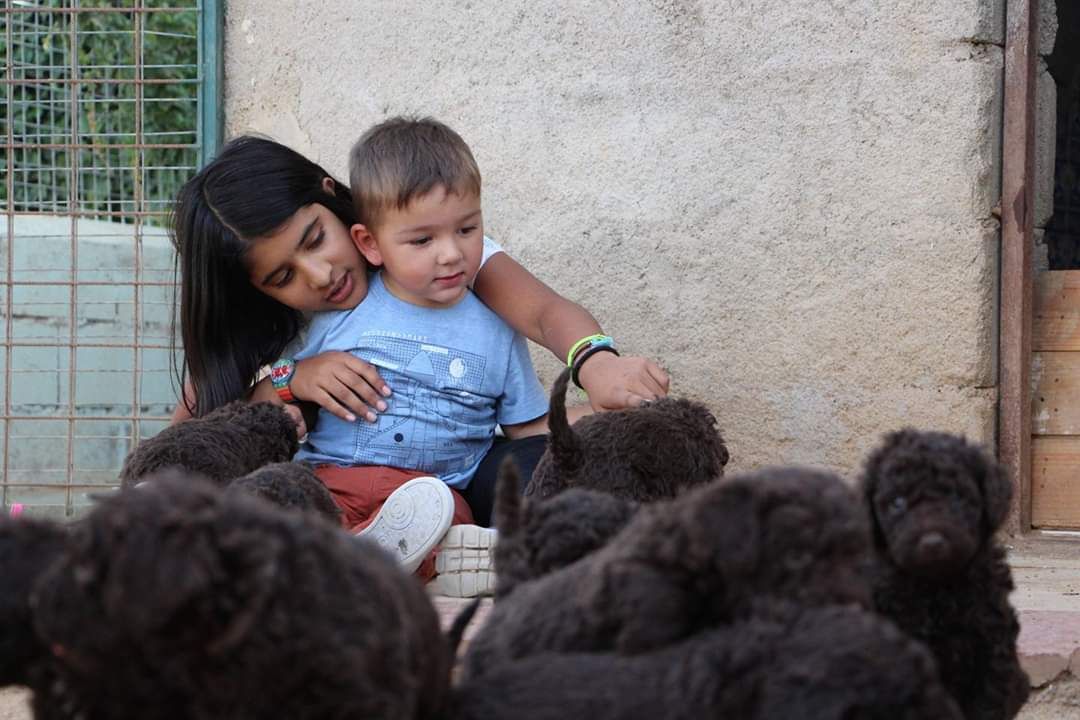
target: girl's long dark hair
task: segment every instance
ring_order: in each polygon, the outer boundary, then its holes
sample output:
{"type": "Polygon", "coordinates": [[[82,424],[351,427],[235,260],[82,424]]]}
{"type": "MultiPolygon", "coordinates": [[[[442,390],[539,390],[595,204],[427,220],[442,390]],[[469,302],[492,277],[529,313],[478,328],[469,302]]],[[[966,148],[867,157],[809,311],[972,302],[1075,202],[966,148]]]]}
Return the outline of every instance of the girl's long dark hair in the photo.
{"type": "Polygon", "coordinates": [[[179,321],[185,360],[175,369],[182,388],[189,377],[195,398],[180,396],[192,414],[199,416],[247,394],[261,366],[273,362],[298,332],[303,321],[301,313],[270,298],[252,286],[243,257],[253,241],[278,229],[303,207],[317,202],[330,210],[348,227],[356,222],[347,186],[336,182],[332,196],[323,187],[324,179],[331,176],[323,168],[277,142],[254,136],[240,136],[224,146],[218,156],[182,187],[173,210],[172,231],[180,293],[179,321]]]}

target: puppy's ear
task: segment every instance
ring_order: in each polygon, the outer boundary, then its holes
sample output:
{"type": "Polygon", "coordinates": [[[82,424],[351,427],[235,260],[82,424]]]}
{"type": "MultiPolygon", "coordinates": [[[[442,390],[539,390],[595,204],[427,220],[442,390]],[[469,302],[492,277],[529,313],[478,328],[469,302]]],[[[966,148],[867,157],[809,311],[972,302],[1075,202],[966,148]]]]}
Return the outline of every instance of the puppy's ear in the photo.
{"type": "Polygon", "coordinates": [[[970,449],[969,465],[981,491],[983,503],[983,518],[989,533],[995,532],[1004,522],[1009,510],[1013,489],[1001,465],[985,451],[972,445],[970,449]]]}
{"type": "Polygon", "coordinates": [[[677,500],[688,509],[680,523],[696,529],[687,535],[692,546],[687,550],[694,554],[703,553],[701,561],[714,570],[719,570],[722,577],[747,572],[757,565],[760,555],[760,520],[757,494],[750,485],[754,478],[742,478],[726,483],[706,484],[684,494],[677,500]]]}

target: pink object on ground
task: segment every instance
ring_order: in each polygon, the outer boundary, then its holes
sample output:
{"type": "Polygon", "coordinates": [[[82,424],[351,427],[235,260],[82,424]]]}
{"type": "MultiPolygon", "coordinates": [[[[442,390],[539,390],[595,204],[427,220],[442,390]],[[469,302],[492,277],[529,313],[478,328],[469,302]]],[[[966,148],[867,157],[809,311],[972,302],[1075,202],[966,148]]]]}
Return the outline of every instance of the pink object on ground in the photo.
{"type": "Polygon", "coordinates": [[[9,515],[14,518],[15,517],[19,517],[23,512],[24,506],[20,503],[13,503],[9,509],[9,515]]]}

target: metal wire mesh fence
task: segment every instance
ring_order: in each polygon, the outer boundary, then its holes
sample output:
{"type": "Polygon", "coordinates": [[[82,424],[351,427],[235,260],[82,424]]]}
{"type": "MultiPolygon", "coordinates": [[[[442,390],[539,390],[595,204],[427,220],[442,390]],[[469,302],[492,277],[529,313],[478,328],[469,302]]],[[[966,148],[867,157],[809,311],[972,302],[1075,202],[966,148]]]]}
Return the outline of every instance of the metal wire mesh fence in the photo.
{"type": "Polygon", "coordinates": [[[4,506],[21,502],[36,514],[71,516],[88,504],[87,495],[115,484],[122,459],[137,440],[155,433],[164,425],[176,397],[171,369],[172,253],[165,228],[169,204],[180,185],[197,167],[201,153],[200,36],[203,2],[156,0],[49,0],[5,0],[0,19],[5,104],[0,131],[5,176],[0,195],[6,226],[0,246],[0,454],[0,490],[4,506]]]}

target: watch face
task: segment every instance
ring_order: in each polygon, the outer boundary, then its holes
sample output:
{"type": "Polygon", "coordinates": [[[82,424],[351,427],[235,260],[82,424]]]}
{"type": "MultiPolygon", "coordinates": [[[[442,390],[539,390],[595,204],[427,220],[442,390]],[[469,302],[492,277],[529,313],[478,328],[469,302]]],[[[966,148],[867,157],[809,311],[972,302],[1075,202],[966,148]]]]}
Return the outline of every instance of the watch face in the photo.
{"type": "Polygon", "coordinates": [[[270,371],[270,375],[272,383],[275,387],[280,387],[286,385],[294,372],[295,364],[290,360],[279,360],[272,365],[270,371]]]}

